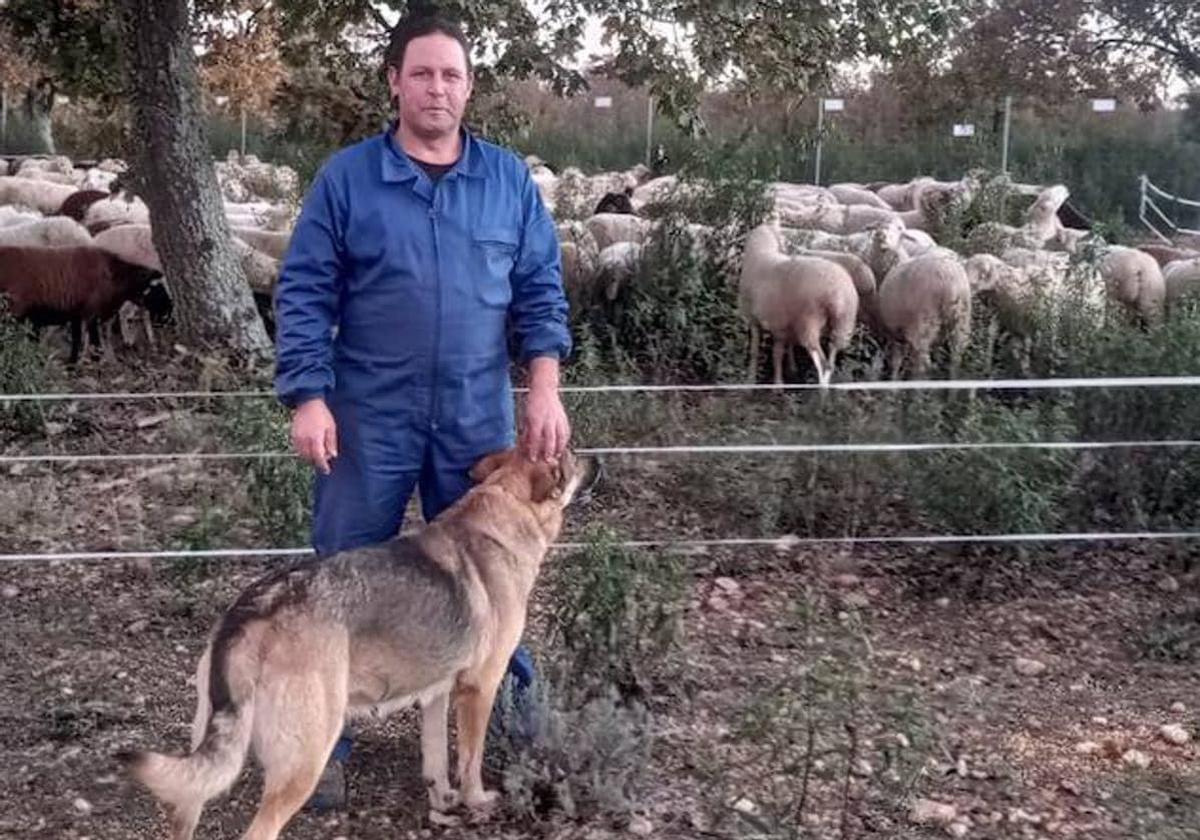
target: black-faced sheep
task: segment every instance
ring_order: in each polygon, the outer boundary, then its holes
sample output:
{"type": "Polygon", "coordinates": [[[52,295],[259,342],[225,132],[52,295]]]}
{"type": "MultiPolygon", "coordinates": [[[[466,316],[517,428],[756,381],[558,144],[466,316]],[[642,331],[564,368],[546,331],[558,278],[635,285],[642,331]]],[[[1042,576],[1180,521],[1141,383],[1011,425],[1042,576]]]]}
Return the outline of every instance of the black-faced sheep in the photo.
{"type": "Polygon", "coordinates": [[[162,276],[160,272],[129,263],[99,248],[92,246],[72,246],[49,248],[18,246],[0,246],[0,294],[7,298],[10,314],[31,321],[37,329],[49,325],[70,324],[72,341],[70,363],[78,362],[82,341],[82,323],[87,321],[93,348],[100,346],[99,323],[113,317],[124,302],[133,301],[145,306],[158,306],[159,297],[149,292],[154,282],[162,276]]]}
{"type": "Polygon", "coordinates": [[[635,211],[632,203],[633,187],[631,186],[626,188],[624,192],[608,192],[601,198],[596,207],[594,213],[614,213],[634,215],[635,211]]]}

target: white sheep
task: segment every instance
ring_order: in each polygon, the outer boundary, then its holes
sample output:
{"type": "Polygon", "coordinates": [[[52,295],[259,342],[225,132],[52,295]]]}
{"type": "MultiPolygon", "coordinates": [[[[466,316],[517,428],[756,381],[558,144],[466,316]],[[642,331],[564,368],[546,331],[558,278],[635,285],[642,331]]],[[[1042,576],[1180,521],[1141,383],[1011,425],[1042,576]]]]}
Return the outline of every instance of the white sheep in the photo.
{"type": "Polygon", "coordinates": [[[97,201],[89,206],[84,215],[83,223],[89,228],[102,224],[122,224],[126,223],[143,224],[150,224],[150,210],[140,198],[128,201],[124,198],[109,198],[97,201]]]}
{"type": "Polygon", "coordinates": [[[1152,256],[1136,249],[1122,246],[1108,246],[1103,250],[1099,265],[1099,271],[1109,298],[1124,307],[1146,324],[1155,323],[1162,317],[1166,294],[1166,288],[1162,270],[1152,256]]]}
{"type": "Polygon", "coordinates": [[[264,230],[254,227],[231,226],[231,233],[251,246],[277,260],[282,260],[285,256],[290,243],[291,233],[271,230],[264,230]]]}
{"type": "Polygon", "coordinates": [[[1188,303],[1200,301],[1200,257],[1191,259],[1169,262],[1163,269],[1167,306],[1173,308],[1188,303]]]}
{"type": "Polygon", "coordinates": [[[799,249],[794,251],[794,255],[822,258],[841,265],[851,277],[858,295],[858,311],[857,318],[870,333],[880,335],[880,326],[877,295],[878,282],[875,274],[864,260],[855,254],[833,250],[809,249],[799,249]]]}
{"type": "Polygon", "coordinates": [[[603,250],[609,246],[619,242],[642,243],[646,240],[654,227],[654,223],[647,219],[632,215],[619,213],[600,213],[591,216],[585,220],[584,224],[595,240],[599,249],[603,250]]]}
{"type": "Polygon", "coordinates": [[[621,286],[633,279],[639,270],[644,252],[643,243],[627,242],[616,242],[600,250],[596,258],[596,269],[595,276],[598,282],[604,285],[606,300],[613,301],[618,296],[621,286]]]}
{"type": "Polygon", "coordinates": [[[829,187],[829,192],[841,203],[845,205],[863,205],[888,210],[893,210],[879,195],[857,184],[835,184],[829,187]]]}
{"type": "Polygon", "coordinates": [[[56,212],[66,198],[78,190],[73,186],[15,176],[0,176],[0,205],[11,205],[28,207],[44,214],[51,214],[56,212]]]}
{"type": "Polygon", "coordinates": [[[855,254],[868,264],[877,279],[886,276],[901,254],[907,255],[900,246],[904,228],[899,222],[893,222],[851,235],[840,235],[808,230],[782,229],[785,241],[793,246],[838,251],[855,254]]]}
{"type": "Polygon", "coordinates": [[[930,364],[932,348],[939,339],[945,337],[949,340],[951,361],[950,376],[956,376],[970,335],[972,305],[970,283],[962,262],[943,253],[934,252],[915,258],[899,257],[896,264],[880,285],[878,296],[881,322],[891,338],[890,357],[893,378],[899,380],[906,346],[909,352],[915,378],[924,378],[930,364]]]}
{"type": "Polygon", "coordinates": [[[832,381],[838,352],[848,346],[856,323],[859,301],[853,278],[840,264],[819,257],[789,256],[783,253],[781,234],[773,218],[753,229],[746,238],[739,282],[739,298],[742,312],[750,318],[750,369],[752,379],[757,371],[759,324],[773,335],[774,384],[783,385],[783,361],[792,344],[798,344],[808,351],[816,369],[819,383],[825,387],[832,381]],[[825,352],[822,344],[827,337],[830,351],[825,352]]]}
{"type": "Polygon", "coordinates": [[[9,246],[31,246],[52,247],[82,245],[92,245],[92,238],[86,228],[72,219],[64,217],[51,217],[5,227],[0,230],[0,245],[9,246]]]}
{"type": "Polygon", "coordinates": [[[15,225],[26,224],[43,218],[42,214],[35,211],[4,205],[0,205],[0,228],[9,227],[15,225]]]}

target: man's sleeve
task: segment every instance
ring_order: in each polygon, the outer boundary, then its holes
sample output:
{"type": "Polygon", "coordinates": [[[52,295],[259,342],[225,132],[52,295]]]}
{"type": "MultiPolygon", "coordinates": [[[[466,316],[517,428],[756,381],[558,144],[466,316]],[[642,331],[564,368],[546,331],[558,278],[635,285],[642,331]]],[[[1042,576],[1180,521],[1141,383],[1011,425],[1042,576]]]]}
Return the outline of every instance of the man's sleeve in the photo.
{"type": "Polygon", "coordinates": [[[511,322],[519,353],[519,361],[524,364],[536,357],[553,357],[563,361],[570,354],[572,346],[568,317],[568,305],[562,282],[561,252],[556,228],[526,167],[522,175],[521,198],[523,227],[515,265],[511,276],[513,295],[510,311],[511,322]]]}
{"type": "Polygon", "coordinates": [[[276,344],[275,390],[281,403],[291,408],[313,397],[325,397],[333,390],[332,333],[336,318],[344,251],[343,207],[337,198],[327,171],[322,168],[314,181],[293,231],[275,290],[276,344]]]}

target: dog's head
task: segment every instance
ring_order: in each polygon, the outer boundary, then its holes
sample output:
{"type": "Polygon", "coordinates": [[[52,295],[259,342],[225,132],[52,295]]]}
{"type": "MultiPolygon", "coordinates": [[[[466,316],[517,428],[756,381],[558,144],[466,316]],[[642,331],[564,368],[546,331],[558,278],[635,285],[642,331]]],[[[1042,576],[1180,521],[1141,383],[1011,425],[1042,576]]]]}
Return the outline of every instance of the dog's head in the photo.
{"type": "Polygon", "coordinates": [[[559,513],[573,502],[581,498],[594,487],[601,474],[600,460],[593,456],[579,456],[567,449],[557,461],[532,461],[523,456],[516,447],[484,456],[471,470],[471,478],[481,484],[501,484],[511,495],[536,508],[550,508],[559,513]]]}

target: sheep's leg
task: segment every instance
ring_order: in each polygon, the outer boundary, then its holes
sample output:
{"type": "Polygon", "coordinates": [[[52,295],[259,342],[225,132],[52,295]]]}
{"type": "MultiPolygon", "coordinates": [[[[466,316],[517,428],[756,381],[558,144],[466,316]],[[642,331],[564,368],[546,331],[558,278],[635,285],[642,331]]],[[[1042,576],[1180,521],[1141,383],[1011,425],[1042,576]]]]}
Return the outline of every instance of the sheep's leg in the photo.
{"type": "Polygon", "coordinates": [[[889,362],[891,369],[891,380],[898,381],[901,377],[901,372],[905,350],[905,345],[898,341],[894,341],[889,348],[889,362]]]}
{"type": "Polygon", "coordinates": [[[68,362],[69,366],[77,363],[81,352],[82,340],[82,319],[78,317],[71,318],[71,350],[68,362]]]}
{"type": "Polygon", "coordinates": [[[749,359],[749,372],[748,377],[750,382],[753,383],[757,381],[758,360],[758,352],[760,340],[760,332],[757,322],[752,320],[750,326],[749,359]]]}
{"type": "Polygon", "coordinates": [[[788,345],[788,363],[789,369],[793,374],[798,373],[798,367],[795,354],[795,345],[788,345]]]}
{"type": "Polygon", "coordinates": [[[99,318],[92,318],[88,320],[88,338],[90,345],[90,354],[93,359],[99,358],[103,350],[103,344],[101,340],[100,325],[99,318]]]}
{"type": "Polygon", "coordinates": [[[788,342],[787,342],[776,337],[773,343],[774,383],[777,387],[784,385],[783,370],[784,357],[788,350],[788,342]]]}
{"type": "Polygon", "coordinates": [[[826,366],[827,364],[825,356],[820,347],[813,347],[808,350],[816,370],[818,383],[822,388],[826,385],[826,366]]]}
{"type": "Polygon", "coordinates": [[[831,383],[835,368],[836,360],[838,354],[838,350],[836,346],[831,347],[827,357],[827,368],[826,385],[831,383]]]}

